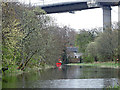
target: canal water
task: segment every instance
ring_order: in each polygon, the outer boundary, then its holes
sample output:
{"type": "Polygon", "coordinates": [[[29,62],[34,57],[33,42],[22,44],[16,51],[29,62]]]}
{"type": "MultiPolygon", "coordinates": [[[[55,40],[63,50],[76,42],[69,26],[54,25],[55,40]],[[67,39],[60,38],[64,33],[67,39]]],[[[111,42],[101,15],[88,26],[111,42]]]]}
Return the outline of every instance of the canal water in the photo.
{"type": "Polygon", "coordinates": [[[59,68],[43,70],[35,72],[26,73],[20,74],[22,75],[12,76],[6,76],[2,78],[2,88],[105,88],[110,86],[112,87],[117,86],[120,82],[120,69],[107,68],[103,68],[90,66],[69,66],[65,65],[59,68]]]}

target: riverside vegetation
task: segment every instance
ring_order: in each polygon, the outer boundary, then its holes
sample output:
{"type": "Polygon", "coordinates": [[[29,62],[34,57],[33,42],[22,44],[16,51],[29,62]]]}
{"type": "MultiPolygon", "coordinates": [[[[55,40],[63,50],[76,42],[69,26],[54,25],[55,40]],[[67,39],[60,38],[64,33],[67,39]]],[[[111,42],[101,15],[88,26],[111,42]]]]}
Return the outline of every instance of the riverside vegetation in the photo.
{"type": "Polygon", "coordinates": [[[119,68],[119,64],[114,62],[96,62],[92,63],[71,63],[66,65],[74,65],[87,66],[93,66],[104,67],[108,68],[106,67],[111,68],[119,68]]]}
{"type": "Polygon", "coordinates": [[[109,29],[109,28],[103,31],[100,28],[96,29],[98,28],[94,29],[85,31],[87,30],[80,30],[80,32],[81,33],[77,34],[76,41],[76,46],[80,47],[79,48],[79,51],[85,54],[82,57],[84,62],[86,63],[101,62],[107,62],[120,63],[120,53],[119,51],[120,47],[119,43],[120,39],[119,35],[120,33],[119,34],[120,29],[119,28],[119,24],[115,24],[114,27],[115,28],[109,29]]]}
{"type": "MultiPolygon", "coordinates": [[[[96,66],[108,68],[115,68],[119,69],[120,67],[120,43],[119,45],[120,39],[120,23],[115,23],[114,25],[113,23],[112,29],[110,28],[108,28],[102,31],[102,29],[98,28],[97,28],[90,30],[79,30],[81,31],[77,34],[76,39],[76,46],[80,47],[79,48],[79,52],[82,52],[83,53],[82,60],[83,63],[72,63],[67,65],[75,65],[92,66],[96,66]]],[[[116,88],[120,89],[120,83],[117,83],[119,84],[113,87],[107,87],[110,88],[116,88]]]]}
{"type": "Polygon", "coordinates": [[[58,60],[60,57],[63,61],[63,63],[68,63],[66,48],[67,46],[72,45],[78,47],[79,47],[79,52],[80,52],[84,53],[82,57],[84,62],[86,63],[101,62],[112,62],[116,63],[120,56],[119,47],[120,49],[119,41],[120,37],[119,32],[119,24],[114,24],[113,28],[109,30],[109,28],[104,31],[101,30],[101,28],[97,28],[89,30],[81,30],[77,33],[72,29],[66,26],[62,27],[60,27],[54,23],[54,19],[46,15],[45,11],[44,11],[38,7],[30,6],[24,4],[18,3],[3,2],[2,5],[2,65],[3,67],[7,67],[10,69],[6,72],[19,72],[16,70],[22,71],[27,69],[25,68],[38,68],[55,66],[55,63],[59,61],[58,60]]]}
{"type": "Polygon", "coordinates": [[[74,46],[79,47],[79,52],[80,52],[84,53],[82,57],[84,63],[82,64],[72,64],[75,65],[84,65],[99,66],[118,67],[120,62],[120,49],[119,41],[120,37],[119,33],[120,29],[119,30],[119,25],[115,24],[112,29],[106,29],[106,31],[103,31],[99,28],[88,30],[79,30],[81,31],[77,33],[71,28],[66,26],[62,27],[60,27],[54,23],[54,19],[46,15],[45,11],[44,11],[38,7],[30,6],[24,4],[13,2],[3,2],[1,3],[2,9],[2,23],[2,35],[1,33],[2,41],[0,38],[1,43],[0,48],[2,48],[2,66],[0,66],[0,70],[3,66],[3,68],[7,67],[9,69],[8,70],[4,72],[7,73],[14,72],[18,74],[23,72],[24,71],[37,70],[43,68],[47,68],[54,67],[59,58],[61,58],[64,64],[69,63],[68,60],[66,51],[66,47],[70,45],[74,46]],[[98,62],[103,62],[101,63],[98,62]]]}
{"type": "Polygon", "coordinates": [[[29,5],[13,2],[2,2],[2,47],[2,66],[3,68],[8,67],[8,70],[4,71],[7,73],[8,72],[21,72],[25,70],[30,70],[30,68],[35,68],[39,69],[42,68],[47,67],[47,68],[55,66],[55,65],[59,58],[64,58],[63,63],[66,63],[66,45],[69,44],[70,38],[71,37],[70,34],[74,32],[74,30],[66,26],[60,27],[55,24],[52,18],[47,15],[46,14],[40,7],[28,6],[29,5]]]}

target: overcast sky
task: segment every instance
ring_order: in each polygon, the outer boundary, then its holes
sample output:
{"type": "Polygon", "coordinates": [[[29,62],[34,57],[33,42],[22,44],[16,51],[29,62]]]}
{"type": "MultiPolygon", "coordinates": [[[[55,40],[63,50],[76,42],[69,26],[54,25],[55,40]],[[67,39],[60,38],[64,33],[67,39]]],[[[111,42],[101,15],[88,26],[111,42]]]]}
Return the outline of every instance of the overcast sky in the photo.
{"type": "MultiPolygon", "coordinates": [[[[56,19],[56,21],[55,22],[59,25],[61,26],[66,25],[71,27],[77,30],[80,29],[86,28],[87,29],[98,27],[102,27],[103,25],[103,13],[101,8],[97,8],[99,9],[92,9],[80,11],[76,11],[75,14],[67,13],[63,13],[49,14],[50,16],[56,19]]],[[[118,20],[118,7],[112,7],[112,22],[117,22],[118,20]]],[[[77,0],[44,0],[46,5],[47,4],[48,4],[60,2],[63,1],[61,2],[65,1],[63,2],[70,1],[79,1],[77,0]]],[[[43,4],[43,0],[19,0],[21,1],[25,1],[23,2],[29,3],[29,1],[33,4],[43,4]]]]}
{"type": "MultiPolygon", "coordinates": [[[[103,12],[101,8],[97,9],[93,9],[80,11],[76,11],[75,14],[67,13],[62,13],[50,14],[50,16],[54,17],[56,19],[56,23],[57,23],[62,26],[62,25],[66,25],[76,29],[81,29],[86,28],[88,29],[98,27],[102,27],[103,25],[103,12]]],[[[112,10],[112,22],[117,22],[118,20],[118,7],[113,7],[112,10]]]]}

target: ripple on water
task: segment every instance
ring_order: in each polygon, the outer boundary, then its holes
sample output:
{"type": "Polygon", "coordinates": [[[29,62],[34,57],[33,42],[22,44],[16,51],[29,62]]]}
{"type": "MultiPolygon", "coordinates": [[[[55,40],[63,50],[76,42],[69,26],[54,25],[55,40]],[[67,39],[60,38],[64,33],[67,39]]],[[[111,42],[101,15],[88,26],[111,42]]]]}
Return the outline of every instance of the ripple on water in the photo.
{"type": "Polygon", "coordinates": [[[110,78],[106,79],[66,79],[52,80],[41,80],[43,81],[40,80],[33,84],[31,87],[40,88],[105,88],[106,87],[115,85],[118,80],[117,78],[110,78]]]}

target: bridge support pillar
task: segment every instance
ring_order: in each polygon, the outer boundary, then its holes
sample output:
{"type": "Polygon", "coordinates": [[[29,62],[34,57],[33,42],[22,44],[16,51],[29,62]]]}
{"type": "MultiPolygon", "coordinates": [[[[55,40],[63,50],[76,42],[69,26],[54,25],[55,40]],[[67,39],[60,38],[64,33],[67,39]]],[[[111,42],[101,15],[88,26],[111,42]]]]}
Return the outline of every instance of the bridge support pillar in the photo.
{"type": "Polygon", "coordinates": [[[103,30],[110,29],[111,29],[111,7],[109,6],[103,6],[103,30]]]}
{"type": "Polygon", "coordinates": [[[118,17],[119,29],[120,27],[120,4],[118,7],[118,17]]]}
{"type": "MultiPolygon", "coordinates": [[[[120,4],[118,7],[118,28],[119,26],[118,33],[118,46],[120,46],[120,38],[119,40],[120,36],[120,4]]],[[[120,66],[120,48],[118,48],[118,60],[120,66]]],[[[119,1],[119,3],[120,3],[120,2],[119,1]]]]}

